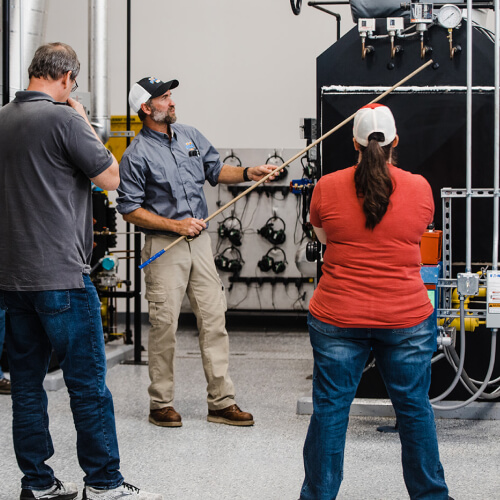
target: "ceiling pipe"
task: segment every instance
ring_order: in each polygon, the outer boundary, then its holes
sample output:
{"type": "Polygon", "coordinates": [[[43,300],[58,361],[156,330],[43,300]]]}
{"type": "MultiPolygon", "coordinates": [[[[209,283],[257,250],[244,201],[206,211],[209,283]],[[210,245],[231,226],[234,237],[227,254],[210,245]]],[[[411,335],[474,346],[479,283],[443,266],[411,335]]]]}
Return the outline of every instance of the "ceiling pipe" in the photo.
{"type": "Polygon", "coordinates": [[[9,59],[10,51],[10,0],[3,0],[2,7],[2,84],[2,95],[3,93],[2,104],[4,105],[8,104],[10,100],[10,57],[9,59]]]}
{"type": "Polygon", "coordinates": [[[37,48],[42,44],[45,37],[45,27],[47,15],[46,0],[2,0],[2,70],[2,83],[3,105],[13,99],[17,91],[26,89],[28,82],[28,67],[37,48]]]}
{"type": "Polygon", "coordinates": [[[89,89],[91,101],[91,114],[90,121],[100,139],[105,143],[109,139],[110,131],[109,94],[108,75],[108,60],[107,56],[108,50],[107,27],[107,0],[89,0],[89,89]]]}

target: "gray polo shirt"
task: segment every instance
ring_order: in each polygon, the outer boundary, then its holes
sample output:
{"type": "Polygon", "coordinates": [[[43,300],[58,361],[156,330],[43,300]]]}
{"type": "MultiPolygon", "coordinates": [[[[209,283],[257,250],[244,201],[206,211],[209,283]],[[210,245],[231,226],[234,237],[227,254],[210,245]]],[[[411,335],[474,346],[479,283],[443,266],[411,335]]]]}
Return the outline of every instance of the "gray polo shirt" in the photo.
{"type": "Polygon", "coordinates": [[[95,136],[86,122],[75,110],[63,103],[58,103],[45,93],[30,91],[16,92],[16,99],[0,109],[0,290],[32,291],[83,288],[82,273],[88,273],[93,244],[92,202],[89,178],[94,177],[106,170],[113,162],[111,154],[95,136]]]}
{"type": "MultiPolygon", "coordinates": [[[[120,185],[118,189],[117,210],[124,215],[141,207],[153,213],[170,219],[181,220],[190,217],[205,218],[209,215],[203,188],[206,179],[214,187],[217,183],[222,166],[219,154],[207,139],[196,128],[180,124],[172,124],[172,140],[165,134],[157,132],[145,126],[124,153],[120,165],[120,185]]],[[[147,234],[171,234],[142,228],[140,229],[147,234]]]]}

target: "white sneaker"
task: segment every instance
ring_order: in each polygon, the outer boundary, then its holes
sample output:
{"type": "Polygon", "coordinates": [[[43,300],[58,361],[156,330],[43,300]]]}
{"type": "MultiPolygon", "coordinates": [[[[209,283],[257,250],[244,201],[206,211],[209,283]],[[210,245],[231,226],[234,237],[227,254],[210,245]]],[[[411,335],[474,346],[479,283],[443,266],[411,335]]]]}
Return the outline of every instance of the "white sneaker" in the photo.
{"type": "Polygon", "coordinates": [[[72,500],[76,498],[78,493],[77,485],[75,483],[67,482],[62,482],[56,478],[53,486],[45,490],[36,490],[22,489],[20,497],[20,500],[34,500],[32,499],[41,500],[72,500]]]}
{"type": "Polygon", "coordinates": [[[97,489],[87,486],[85,487],[82,500],[135,500],[133,499],[142,500],[164,500],[162,495],[145,492],[134,486],[124,482],[122,485],[116,488],[107,490],[97,489]]]}

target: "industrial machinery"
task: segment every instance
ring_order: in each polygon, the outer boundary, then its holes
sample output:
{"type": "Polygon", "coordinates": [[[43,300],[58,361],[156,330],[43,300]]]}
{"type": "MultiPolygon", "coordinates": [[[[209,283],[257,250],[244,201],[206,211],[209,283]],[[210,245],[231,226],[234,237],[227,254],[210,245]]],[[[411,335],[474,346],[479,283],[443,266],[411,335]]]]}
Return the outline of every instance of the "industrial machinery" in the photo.
{"type": "MultiPolygon", "coordinates": [[[[311,229],[307,222],[308,208],[312,185],[311,174],[312,165],[303,158],[292,162],[286,170],[287,175],[278,176],[271,182],[256,186],[251,193],[245,195],[225,212],[220,213],[207,229],[212,236],[212,244],[217,268],[226,291],[228,311],[244,311],[248,314],[288,315],[293,314],[305,318],[309,300],[313,293],[316,270],[316,266],[305,259],[305,246],[312,236],[311,229]]],[[[285,163],[283,159],[293,157],[298,154],[296,150],[271,149],[240,149],[219,148],[223,162],[236,166],[268,163],[277,167],[285,163]]],[[[232,202],[252,185],[245,184],[223,185],[205,191],[209,213],[213,213],[232,202]]],[[[184,310],[189,311],[189,304],[185,301],[184,310]]]]}
{"type": "Polygon", "coordinates": [[[90,276],[96,288],[101,301],[101,313],[104,335],[106,341],[114,340],[123,337],[126,333],[118,331],[117,308],[117,297],[121,294],[117,291],[124,286],[130,286],[130,282],[120,278],[118,273],[119,263],[118,255],[124,252],[120,250],[114,251],[117,241],[116,209],[111,204],[107,193],[94,185],[92,192],[94,235],[94,246],[92,255],[90,276]]]}
{"type": "MultiPolygon", "coordinates": [[[[439,326],[438,353],[434,359],[431,396],[436,404],[445,398],[461,402],[435,406],[439,409],[458,409],[473,401],[496,400],[500,397],[500,367],[494,365],[498,352],[496,337],[500,316],[500,274],[498,270],[498,198],[499,194],[498,119],[498,46],[493,34],[473,20],[474,7],[493,8],[493,2],[370,2],[350,1],[355,27],[317,57],[317,137],[322,135],[432,57],[433,64],[413,78],[408,86],[399,87],[382,101],[392,109],[396,120],[400,142],[397,149],[398,163],[404,169],[423,175],[432,186],[436,208],[435,227],[429,228],[422,242],[422,275],[432,301],[439,326]]],[[[352,129],[347,125],[323,141],[317,153],[320,176],[355,164],[355,151],[347,147],[352,137],[352,129]]],[[[386,397],[385,387],[376,370],[367,369],[358,390],[358,397],[386,397]]],[[[322,257],[317,243],[311,243],[308,254],[309,258],[322,257]]],[[[309,2],[310,6],[344,4],[348,2],[309,2]]],[[[292,1],[293,12],[300,11],[300,4],[292,1]]],[[[498,5],[495,14],[498,34],[498,5]]]]}

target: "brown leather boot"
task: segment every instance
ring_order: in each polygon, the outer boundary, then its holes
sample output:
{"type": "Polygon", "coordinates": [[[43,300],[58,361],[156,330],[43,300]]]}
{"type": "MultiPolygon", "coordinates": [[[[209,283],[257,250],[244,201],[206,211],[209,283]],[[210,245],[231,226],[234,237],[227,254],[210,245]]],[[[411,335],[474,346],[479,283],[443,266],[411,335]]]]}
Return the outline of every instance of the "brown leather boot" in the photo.
{"type": "Polygon", "coordinates": [[[249,426],[254,425],[253,415],[249,413],[241,411],[241,409],[235,404],[234,404],[226,408],[219,410],[209,410],[207,418],[208,422],[220,423],[229,425],[244,426],[249,426]]]}
{"type": "Polygon", "coordinates": [[[149,421],[155,425],[163,427],[182,427],[181,415],[175,411],[175,410],[172,406],[168,406],[163,408],[154,410],[150,410],[149,421]]]}
{"type": "Polygon", "coordinates": [[[11,394],[11,381],[5,378],[1,378],[0,381],[0,394],[11,394]]]}

